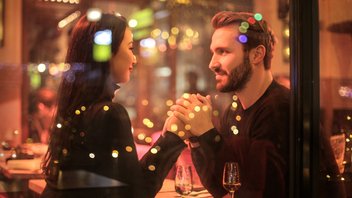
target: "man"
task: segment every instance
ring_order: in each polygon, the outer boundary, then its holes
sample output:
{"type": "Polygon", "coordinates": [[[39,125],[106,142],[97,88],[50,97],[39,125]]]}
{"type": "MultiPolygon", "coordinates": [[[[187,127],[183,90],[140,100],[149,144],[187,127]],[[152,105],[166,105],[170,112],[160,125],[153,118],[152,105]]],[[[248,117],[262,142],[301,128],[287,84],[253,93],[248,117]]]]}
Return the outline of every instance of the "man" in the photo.
{"type": "Polygon", "coordinates": [[[262,19],[260,14],[240,13],[224,11],[215,15],[212,20],[212,24],[215,30],[213,34],[210,49],[213,54],[209,67],[214,72],[216,81],[216,89],[221,92],[234,92],[233,101],[222,118],[221,129],[217,130],[211,121],[212,109],[210,97],[204,97],[199,94],[186,95],[177,100],[177,104],[171,108],[174,116],[167,121],[166,129],[177,134],[183,139],[193,136],[190,140],[192,159],[203,184],[214,197],[223,197],[227,192],[222,186],[222,173],[225,162],[234,161],[239,163],[240,171],[241,186],[236,193],[236,198],[247,197],[287,197],[287,189],[289,114],[289,90],[275,82],[270,70],[272,54],[274,43],[274,37],[266,22],[262,19]],[[181,131],[190,131],[184,135],[181,131]],[[178,127],[177,131],[174,127],[176,123],[178,127]],[[180,127],[181,120],[184,127],[180,127]]]}

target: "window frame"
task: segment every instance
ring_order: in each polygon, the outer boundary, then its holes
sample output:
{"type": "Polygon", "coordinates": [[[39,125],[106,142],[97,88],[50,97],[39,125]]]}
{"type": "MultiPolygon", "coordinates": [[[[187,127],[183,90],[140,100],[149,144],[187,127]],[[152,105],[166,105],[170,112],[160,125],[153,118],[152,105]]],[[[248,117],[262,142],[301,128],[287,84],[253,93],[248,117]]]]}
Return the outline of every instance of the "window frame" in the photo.
{"type": "Polygon", "coordinates": [[[319,138],[320,102],[319,89],[320,85],[319,66],[319,13],[318,0],[304,1],[306,0],[290,0],[290,36],[291,55],[290,59],[291,101],[290,152],[289,181],[289,197],[319,197],[319,155],[320,145],[319,138]]]}

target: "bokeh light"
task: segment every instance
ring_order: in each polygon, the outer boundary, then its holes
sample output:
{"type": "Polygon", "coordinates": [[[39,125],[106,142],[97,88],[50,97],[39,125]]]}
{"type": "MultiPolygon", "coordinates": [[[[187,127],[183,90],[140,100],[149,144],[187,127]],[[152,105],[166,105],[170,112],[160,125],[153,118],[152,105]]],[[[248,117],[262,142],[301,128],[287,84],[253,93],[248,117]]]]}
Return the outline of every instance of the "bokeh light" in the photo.
{"type": "Polygon", "coordinates": [[[38,63],[37,70],[42,73],[46,70],[46,65],[42,63],[40,63],[39,65],[38,63]]]}
{"type": "Polygon", "coordinates": [[[156,44],[156,41],[154,39],[150,38],[145,38],[147,39],[142,39],[140,42],[140,46],[146,48],[155,48],[156,44]]]}
{"type": "Polygon", "coordinates": [[[179,32],[179,28],[175,27],[172,27],[171,29],[171,33],[175,35],[177,35],[179,32]]]}
{"type": "Polygon", "coordinates": [[[153,165],[149,165],[148,168],[150,171],[155,171],[156,167],[153,165]]]}
{"type": "Polygon", "coordinates": [[[237,115],[235,119],[238,121],[240,121],[241,120],[241,116],[237,115]]]}
{"type": "Polygon", "coordinates": [[[183,131],[179,131],[178,134],[179,137],[184,137],[185,136],[185,132],[183,131]]]}
{"type": "Polygon", "coordinates": [[[202,106],[202,110],[206,112],[207,111],[209,110],[209,107],[207,106],[202,106]]]}
{"type": "Polygon", "coordinates": [[[105,105],[103,108],[104,111],[108,111],[109,110],[109,106],[105,105]]]}
{"type": "Polygon", "coordinates": [[[171,127],[170,131],[171,130],[173,132],[177,131],[178,129],[178,128],[177,124],[172,124],[171,127]]]}
{"type": "Polygon", "coordinates": [[[95,22],[93,21],[98,21],[100,20],[102,15],[102,11],[100,9],[96,8],[91,8],[87,10],[87,19],[90,21],[95,22]]]}
{"type": "Polygon", "coordinates": [[[219,116],[219,111],[215,110],[213,112],[213,116],[215,116],[215,117],[219,116]]]}
{"type": "Polygon", "coordinates": [[[129,27],[133,28],[137,26],[138,25],[138,21],[135,19],[130,19],[128,23],[129,27]]]}
{"type": "Polygon", "coordinates": [[[90,153],[89,156],[90,158],[94,159],[95,158],[95,154],[94,153],[90,153]]]}
{"type": "Polygon", "coordinates": [[[239,27],[239,32],[242,33],[246,33],[247,32],[247,28],[246,28],[242,26],[239,27]]]}
{"type": "Polygon", "coordinates": [[[156,148],[153,148],[149,151],[153,154],[157,154],[157,152],[158,152],[156,148]]]}
{"type": "Polygon", "coordinates": [[[144,133],[140,133],[140,135],[139,133],[137,137],[138,139],[139,140],[144,140],[145,138],[145,134],[144,133]]]}
{"type": "Polygon", "coordinates": [[[125,150],[128,152],[132,152],[133,150],[134,149],[130,146],[126,146],[125,150]]]}
{"type": "Polygon", "coordinates": [[[86,107],[85,106],[81,106],[81,110],[84,111],[86,110],[86,107]]]}
{"type": "Polygon", "coordinates": [[[237,95],[233,95],[232,99],[235,101],[239,100],[238,99],[238,96],[237,95]]]}
{"type": "Polygon", "coordinates": [[[248,24],[253,24],[257,21],[252,17],[249,17],[247,21],[250,23],[248,24]]]}
{"type": "Polygon", "coordinates": [[[241,23],[241,27],[245,28],[246,29],[250,28],[249,27],[249,23],[244,21],[244,22],[241,23]]]}
{"type": "Polygon", "coordinates": [[[241,34],[238,38],[239,42],[240,42],[244,44],[245,43],[247,43],[248,39],[246,35],[241,34]]]}
{"type": "Polygon", "coordinates": [[[141,100],[143,101],[141,102],[143,106],[147,106],[149,104],[148,100],[144,99],[145,100],[141,100]]]}
{"type": "Polygon", "coordinates": [[[119,154],[120,153],[116,150],[113,150],[112,152],[112,156],[113,158],[117,158],[119,154]]]}
{"type": "Polygon", "coordinates": [[[93,57],[95,61],[99,62],[103,62],[108,61],[111,57],[111,50],[112,34],[111,30],[103,30],[95,33],[94,39],[93,52],[93,57]]]}
{"type": "Polygon", "coordinates": [[[260,13],[256,13],[254,16],[254,17],[257,21],[261,21],[263,17],[262,16],[260,13]]]}
{"type": "Polygon", "coordinates": [[[151,137],[147,137],[143,140],[147,143],[151,143],[152,142],[152,138],[151,137]]]}
{"type": "Polygon", "coordinates": [[[161,35],[161,30],[157,28],[158,29],[154,29],[151,33],[151,37],[155,38],[161,35]]]}
{"type": "Polygon", "coordinates": [[[233,102],[232,105],[232,107],[236,109],[238,106],[237,102],[233,102]]]}
{"type": "Polygon", "coordinates": [[[170,99],[166,101],[166,105],[170,107],[171,106],[173,105],[173,101],[170,99]]]}

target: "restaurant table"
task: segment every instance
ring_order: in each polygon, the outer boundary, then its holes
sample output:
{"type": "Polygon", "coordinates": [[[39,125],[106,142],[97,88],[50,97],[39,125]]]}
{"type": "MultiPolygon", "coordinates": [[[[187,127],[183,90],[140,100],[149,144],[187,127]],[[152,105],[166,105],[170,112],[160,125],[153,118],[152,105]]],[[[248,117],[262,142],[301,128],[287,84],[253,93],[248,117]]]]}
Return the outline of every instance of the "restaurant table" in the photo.
{"type": "Polygon", "coordinates": [[[44,189],[46,186],[46,181],[43,179],[30,179],[28,183],[28,186],[29,190],[33,192],[38,195],[41,195],[44,190],[44,189]]]}
{"type": "MultiPolygon", "coordinates": [[[[0,180],[0,193],[5,195],[3,196],[8,197],[29,197],[28,183],[29,179],[40,179],[44,178],[44,175],[40,172],[42,171],[37,169],[35,170],[16,169],[10,168],[13,166],[8,166],[8,165],[5,161],[1,161],[3,162],[0,162],[0,169],[1,173],[0,180]]],[[[28,163],[28,161],[21,161],[18,163],[28,163]]]]}
{"type": "Polygon", "coordinates": [[[62,171],[59,173],[57,181],[55,183],[51,182],[47,184],[50,185],[54,188],[61,190],[75,189],[90,188],[107,188],[122,187],[127,185],[117,180],[107,177],[91,172],[84,170],[72,170],[70,171],[62,171]]]}
{"type": "MultiPolygon", "coordinates": [[[[18,169],[14,169],[10,167],[4,162],[0,162],[0,170],[1,172],[6,178],[11,179],[21,179],[25,180],[32,179],[39,179],[44,178],[44,175],[43,175],[41,170],[34,170],[18,169]]],[[[22,163],[26,163],[25,161],[22,163]]]]}
{"type": "MultiPolygon", "coordinates": [[[[170,179],[165,179],[163,183],[163,185],[161,189],[155,197],[156,198],[166,198],[181,197],[175,190],[175,187],[174,180],[170,179]]],[[[202,197],[207,198],[212,197],[210,193],[203,187],[198,186],[194,186],[194,190],[188,195],[182,197],[189,197],[189,198],[194,197],[202,197]]]]}
{"type": "MultiPolygon", "coordinates": [[[[169,179],[165,179],[162,187],[158,194],[157,194],[155,198],[162,198],[177,197],[181,197],[175,191],[174,184],[174,180],[169,179]]],[[[29,189],[33,192],[39,195],[42,193],[46,185],[46,183],[44,179],[32,179],[30,180],[29,181],[29,189]]],[[[212,197],[207,191],[203,189],[199,189],[198,191],[194,191],[189,195],[184,197],[212,197]]]]}
{"type": "MultiPolygon", "coordinates": [[[[53,183],[48,183],[52,187],[61,190],[78,189],[89,188],[103,188],[122,187],[127,185],[117,180],[113,179],[90,172],[83,170],[75,170],[73,171],[63,171],[59,173],[57,182],[53,183]]],[[[43,179],[31,179],[28,183],[28,187],[31,191],[37,195],[41,195],[45,188],[47,184],[47,182],[43,179]]]]}

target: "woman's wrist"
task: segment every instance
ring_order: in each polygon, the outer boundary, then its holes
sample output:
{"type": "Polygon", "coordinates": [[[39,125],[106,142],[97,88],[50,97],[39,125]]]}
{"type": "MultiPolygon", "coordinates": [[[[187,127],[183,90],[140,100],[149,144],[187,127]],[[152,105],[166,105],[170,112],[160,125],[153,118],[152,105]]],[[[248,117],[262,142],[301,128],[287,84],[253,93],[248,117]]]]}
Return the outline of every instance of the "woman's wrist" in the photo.
{"type": "Polygon", "coordinates": [[[198,140],[198,137],[194,136],[192,137],[190,137],[189,140],[189,144],[190,148],[195,148],[200,147],[200,144],[198,140]]]}

